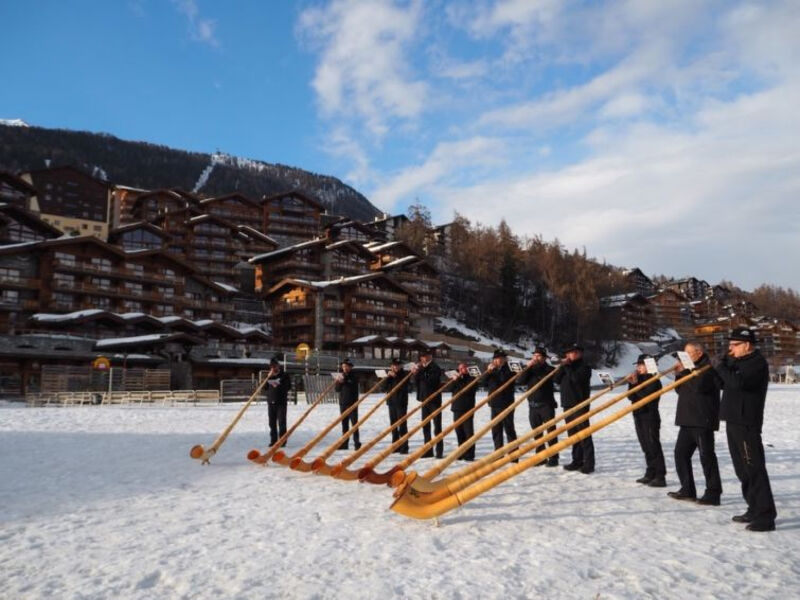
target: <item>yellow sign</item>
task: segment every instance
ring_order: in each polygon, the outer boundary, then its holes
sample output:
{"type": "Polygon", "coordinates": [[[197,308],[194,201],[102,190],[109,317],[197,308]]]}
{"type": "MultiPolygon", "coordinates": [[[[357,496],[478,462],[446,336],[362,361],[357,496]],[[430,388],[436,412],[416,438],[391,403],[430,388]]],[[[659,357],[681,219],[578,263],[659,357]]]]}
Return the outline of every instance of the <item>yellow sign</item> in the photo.
{"type": "Polygon", "coordinates": [[[108,370],[111,364],[109,360],[105,357],[97,357],[92,363],[92,367],[97,370],[108,370]]]}
{"type": "Polygon", "coordinates": [[[300,343],[302,344],[298,344],[295,350],[296,358],[299,360],[307,360],[309,357],[310,359],[311,349],[309,345],[305,343],[300,343]]]}

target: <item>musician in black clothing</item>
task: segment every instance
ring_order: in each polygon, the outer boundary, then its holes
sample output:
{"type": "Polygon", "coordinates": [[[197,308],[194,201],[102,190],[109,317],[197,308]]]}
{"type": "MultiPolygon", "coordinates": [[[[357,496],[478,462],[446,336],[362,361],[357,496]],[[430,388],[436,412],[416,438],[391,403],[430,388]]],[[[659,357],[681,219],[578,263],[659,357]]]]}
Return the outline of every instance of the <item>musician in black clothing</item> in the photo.
{"type": "MultiPolygon", "coordinates": [[[[390,426],[406,415],[408,408],[408,403],[409,385],[406,381],[387,401],[389,414],[390,426]]],[[[392,360],[390,368],[387,372],[387,377],[382,387],[382,391],[386,393],[390,392],[407,374],[400,360],[396,358],[392,360]]],[[[392,443],[397,441],[408,432],[407,420],[392,429],[392,443]]],[[[407,454],[409,450],[408,442],[406,442],[394,451],[401,454],[407,454]]]]}
{"type": "MultiPolygon", "coordinates": [[[[476,388],[474,386],[462,394],[451,405],[454,423],[475,406],[475,400],[476,388]]],[[[458,394],[473,382],[475,378],[469,372],[467,365],[462,362],[457,366],[458,375],[453,379],[454,383],[451,386],[452,397],[458,394]]],[[[458,444],[460,446],[474,435],[474,418],[471,416],[460,425],[455,428],[458,444]]],[[[475,456],[475,448],[474,443],[460,456],[460,460],[473,461],[475,456]]]]}
{"type": "MultiPolygon", "coordinates": [[[[556,402],[554,396],[554,386],[553,379],[549,378],[535,393],[528,397],[529,409],[529,421],[532,430],[551,420],[555,417],[556,402]]],[[[520,381],[528,390],[538,384],[541,380],[556,369],[547,363],[547,350],[540,346],[535,348],[531,359],[528,364],[528,370],[520,376],[520,381]]],[[[545,464],[549,467],[556,467],[559,463],[559,457],[556,453],[545,463],[538,463],[537,466],[545,464]]],[[[555,437],[548,442],[549,446],[557,445],[558,441],[555,437]]],[[[537,453],[545,450],[545,445],[543,444],[535,449],[537,453]]],[[[555,431],[557,425],[553,424],[548,429],[548,433],[555,431]]],[[[542,438],[544,433],[539,433],[534,439],[542,438]]]]}
{"type": "MultiPolygon", "coordinates": [[[[590,396],[590,390],[591,368],[584,363],[583,356],[583,349],[579,344],[574,344],[566,350],[561,369],[554,377],[555,383],[559,384],[562,408],[566,410],[579,404],[590,396]]],[[[564,465],[564,469],[569,471],[578,470],[585,474],[593,473],[595,466],[595,457],[592,437],[588,435],[586,439],[572,446],[572,460],[569,464],[564,465]]],[[[573,435],[590,426],[588,419],[568,429],[568,435],[573,435]]],[[[590,411],[590,407],[586,406],[570,416],[567,424],[590,411]]]]}
{"type": "MultiPolygon", "coordinates": [[[[339,395],[339,400],[340,414],[345,412],[358,400],[359,392],[358,376],[354,373],[352,362],[347,358],[342,361],[340,368],[341,372],[337,376],[337,381],[335,385],[335,389],[339,395]]],[[[342,435],[347,434],[350,429],[355,426],[358,421],[358,409],[356,408],[345,417],[342,422],[342,435]]],[[[361,445],[359,439],[359,431],[355,427],[352,437],[355,449],[358,450],[361,445]]],[[[349,446],[348,443],[349,438],[340,445],[339,449],[347,450],[349,446]]]]}
{"type": "MultiPolygon", "coordinates": [[[[659,398],[634,411],[633,416],[637,437],[645,457],[646,465],[645,475],[636,482],[655,487],[666,487],[665,475],[666,469],[662,447],[660,441],[660,427],[659,398]]],[[[648,373],[645,360],[650,357],[646,354],[640,354],[635,364],[636,370],[627,377],[629,391],[653,377],[648,373]]],[[[662,386],[660,380],[656,379],[645,386],[638,391],[631,393],[628,397],[631,402],[635,402],[661,390],[662,386]]]]}
{"type": "Polygon", "coordinates": [[[765,358],[755,346],[756,340],[753,331],[747,328],[735,328],[729,337],[729,352],[716,367],[716,372],[722,381],[723,390],[721,402],[720,418],[726,422],[728,445],[736,474],[741,483],[742,493],[747,504],[747,512],[733,517],[733,521],[748,523],[747,529],[753,531],[774,531],[777,513],[766,467],[764,450],[761,435],[766,397],[769,380],[769,367],[765,358]]]}
{"type": "MultiPolygon", "coordinates": [[[[432,351],[427,349],[420,352],[420,360],[413,369],[418,402],[426,399],[441,386],[442,370],[433,360],[432,351]]],[[[441,392],[424,405],[421,412],[421,419],[425,419],[441,406],[442,402],[441,392]]],[[[434,435],[440,434],[442,430],[442,421],[441,412],[432,419],[434,435]]],[[[431,423],[427,422],[423,427],[424,440],[426,444],[431,440],[431,423]]],[[[442,458],[444,445],[441,439],[435,446],[435,452],[436,458],[442,458]]],[[[428,450],[422,457],[432,457],[434,454],[432,450],[428,450]]]]}
{"type": "MultiPolygon", "coordinates": [[[[686,382],[677,389],[678,396],[675,414],[675,423],[679,428],[674,452],[675,468],[681,484],[679,490],[667,493],[670,497],[679,500],[696,501],[701,504],[715,506],[719,506],[722,489],[719,467],[715,449],[715,432],[719,427],[720,385],[718,378],[714,372],[710,370],[686,382]],[[696,489],[692,466],[692,456],[697,449],[705,478],[705,490],[702,498],[696,499],[696,489]]],[[[710,365],[710,359],[699,342],[689,342],[685,346],[684,350],[695,365],[695,370],[710,365]]],[[[675,366],[677,380],[688,375],[692,372],[679,362],[675,366]]]]}
{"type": "MultiPolygon", "coordinates": [[[[489,394],[493,393],[514,376],[507,362],[507,353],[501,349],[494,350],[492,361],[487,368],[486,382],[489,394]]],[[[501,422],[492,427],[492,435],[495,451],[505,445],[503,441],[503,433],[505,430],[506,443],[516,440],[517,437],[514,424],[514,411],[511,411],[501,422]]],[[[511,383],[500,393],[489,401],[492,420],[500,413],[514,402],[514,387],[511,383]]]]}
{"type": "Polygon", "coordinates": [[[269,363],[270,367],[267,377],[267,386],[268,422],[270,438],[270,446],[274,445],[287,431],[287,413],[288,395],[291,385],[290,376],[282,369],[278,356],[273,356],[269,363]]]}

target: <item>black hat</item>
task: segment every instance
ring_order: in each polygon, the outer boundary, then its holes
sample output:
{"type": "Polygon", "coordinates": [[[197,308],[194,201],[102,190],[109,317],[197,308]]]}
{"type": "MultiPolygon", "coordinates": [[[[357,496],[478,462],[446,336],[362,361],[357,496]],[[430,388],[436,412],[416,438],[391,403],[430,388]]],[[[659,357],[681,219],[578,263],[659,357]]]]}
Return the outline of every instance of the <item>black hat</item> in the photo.
{"type": "Polygon", "coordinates": [[[278,355],[275,355],[270,359],[269,364],[272,365],[280,365],[280,358],[282,358],[278,355]]]}
{"type": "Polygon", "coordinates": [[[646,354],[640,354],[637,359],[637,360],[634,364],[638,365],[641,364],[645,364],[645,359],[650,358],[651,358],[650,355],[646,354]]]}
{"type": "Polygon", "coordinates": [[[344,358],[341,362],[342,365],[346,364],[352,366],[353,366],[353,364],[350,360],[349,358],[344,358]]]}
{"type": "Polygon", "coordinates": [[[391,360],[391,365],[402,365],[402,361],[398,358],[396,357],[391,360]]]}
{"type": "Polygon", "coordinates": [[[491,358],[503,358],[507,357],[507,354],[503,349],[499,348],[493,352],[493,357],[491,358]]]}
{"type": "Polygon", "coordinates": [[[431,355],[432,357],[433,351],[433,350],[429,348],[425,348],[421,350],[417,353],[421,356],[431,355]]]}
{"type": "Polygon", "coordinates": [[[566,353],[574,351],[583,352],[583,347],[577,343],[573,343],[566,348],[564,352],[566,353]]]}
{"type": "Polygon", "coordinates": [[[757,343],[755,333],[751,329],[744,327],[740,327],[732,330],[728,340],[749,342],[753,344],[757,343]]]}
{"type": "Polygon", "coordinates": [[[547,357],[547,351],[545,347],[541,346],[536,346],[533,352],[533,354],[539,354],[543,356],[547,357]]]}

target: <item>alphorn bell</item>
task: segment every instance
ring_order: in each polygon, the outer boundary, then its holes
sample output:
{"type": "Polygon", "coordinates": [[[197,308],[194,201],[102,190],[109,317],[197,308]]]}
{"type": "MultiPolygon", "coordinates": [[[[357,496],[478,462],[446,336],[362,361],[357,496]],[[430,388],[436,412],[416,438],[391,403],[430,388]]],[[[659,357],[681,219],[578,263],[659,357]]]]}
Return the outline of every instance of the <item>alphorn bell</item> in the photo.
{"type": "Polygon", "coordinates": [[[311,462],[311,470],[319,474],[330,475],[332,467],[326,464],[327,459],[338,449],[340,445],[348,440],[358,429],[365,422],[392,396],[410,379],[412,372],[409,372],[380,399],[375,404],[364,416],[344,434],[334,442],[318,457],[311,462]]]}
{"type": "MultiPolygon", "coordinates": [[[[444,438],[473,415],[480,408],[487,404],[496,396],[501,393],[515,382],[517,378],[527,371],[529,366],[515,374],[493,392],[460,417],[449,426],[445,428],[438,434],[432,437],[432,439],[415,452],[396,465],[388,472],[382,475],[389,477],[387,483],[393,487],[397,487],[405,478],[405,469],[412,464],[444,438]]],[[[438,414],[444,409],[444,404],[438,411],[429,416],[429,419],[438,414]]]]}
{"type": "MultiPolygon", "coordinates": [[[[403,424],[414,414],[421,409],[429,402],[438,395],[444,392],[447,387],[455,381],[450,379],[416,406],[394,422],[374,438],[368,442],[363,444],[361,448],[357,450],[330,469],[330,475],[338,479],[349,480],[357,480],[360,469],[358,470],[350,470],[346,468],[353,463],[393,430],[403,424]]],[[[401,442],[398,444],[393,443],[390,447],[392,452],[405,442],[401,442]]]]}
{"type": "MultiPolygon", "coordinates": [[[[384,473],[380,474],[374,472],[374,468],[384,460],[397,449],[407,442],[407,440],[420,430],[436,416],[449,406],[456,400],[466,393],[480,382],[482,375],[477,377],[460,391],[455,394],[439,408],[434,411],[390,446],[373,458],[358,471],[358,479],[363,482],[364,481],[375,484],[385,484],[389,482],[390,478],[397,466],[393,467],[384,473]]],[[[429,401],[438,394],[435,393],[422,404],[429,401]]]]}
{"type": "Polygon", "coordinates": [[[273,455],[272,461],[284,466],[288,466],[306,472],[310,471],[310,466],[301,459],[336,426],[340,423],[352,412],[357,408],[359,404],[379,387],[385,379],[381,378],[356,401],[336,418],[318,434],[302,448],[289,458],[281,449],[273,455]]]}
{"type": "MultiPolygon", "coordinates": [[[[409,473],[408,485],[417,493],[419,501],[432,502],[449,494],[458,491],[545,443],[612,406],[616,403],[650,384],[671,371],[672,369],[654,375],[638,385],[592,409],[539,438],[534,437],[587,405],[590,399],[586,400],[519,437],[472,464],[461,469],[446,478],[436,481],[431,481],[440,471],[433,469],[421,476],[412,477],[409,473]],[[531,443],[523,445],[532,439],[531,443]]],[[[404,491],[398,488],[395,493],[395,497],[401,496],[404,491]]]]}
{"type": "Polygon", "coordinates": [[[708,370],[710,365],[706,366],[694,371],[659,390],[625,407],[539,453],[524,459],[493,475],[485,478],[458,492],[450,494],[435,502],[425,503],[417,502],[419,495],[408,487],[405,494],[396,500],[390,508],[397,513],[416,519],[428,519],[437,517],[459,506],[463,505],[483,493],[547,459],[551,456],[572,445],[581,441],[633,411],[647,404],[708,370]]]}
{"type": "Polygon", "coordinates": [[[245,412],[269,380],[269,376],[260,382],[251,396],[238,412],[230,424],[222,432],[208,449],[199,444],[192,447],[190,451],[190,456],[195,459],[201,459],[201,465],[210,464],[210,458],[214,456],[245,412]]]}
{"type": "Polygon", "coordinates": [[[308,408],[282,436],[267,450],[263,453],[256,449],[251,450],[247,455],[247,459],[257,464],[266,465],[275,453],[282,447],[289,437],[306,418],[315,407],[322,402],[325,397],[335,385],[336,381],[332,380],[315,400],[308,408]]]}

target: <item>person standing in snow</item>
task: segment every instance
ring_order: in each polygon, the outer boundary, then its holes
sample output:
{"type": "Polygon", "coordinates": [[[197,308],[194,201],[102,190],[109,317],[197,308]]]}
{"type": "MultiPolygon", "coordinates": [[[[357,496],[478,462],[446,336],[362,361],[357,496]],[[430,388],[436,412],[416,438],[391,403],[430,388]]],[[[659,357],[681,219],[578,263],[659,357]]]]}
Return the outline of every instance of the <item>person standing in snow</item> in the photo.
{"type": "MultiPolygon", "coordinates": [[[[408,408],[409,383],[405,382],[387,401],[390,424],[390,426],[407,414],[408,408]]],[[[385,393],[390,392],[407,374],[398,358],[394,358],[387,373],[387,377],[381,390],[385,393]]],[[[408,432],[407,420],[402,423],[392,429],[392,443],[396,442],[408,432]]],[[[409,450],[408,442],[406,442],[394,451],[401,454],[407,454],[409,450]]]]}
{"type": "MultiPolygon", "coordinates": [[[[532,430],[551,420],[555,417],[556,402],[554,395],[554,384],[552,378],[547,381],[535,392],[528,398],[529,408],[529,422],[532,430]]],[[[547,353],[544,347],[539,346],[535,348],[531,359],[528,364],[528,370],[520,376],[520,382],[529,390],[556,369],[547,363],[547,353]]],[[[538,463],[538,465],[546,464],[549,468],[559,465],[559,457],[556,453],[548,459],[546,463],[538,463]]],[[[548,442],[549,447],[558,443],[557,436],[548,442]]],[[[544,444],[536,448],[536,453],[544,451],[544,444]]],[[[556,425],[554,424],[548,428],[548,433],[555,431],[556,425]]],[[[542,432],[534,438],[537,439],[543,437],[542,432]]]]}
{"type": "MultiPolygon", "coordinates": [[[[433,360],[431,349],[426,349],[420,352],[420,360],[413,368],[414,378],[418,401],[423,401],[436,391],[441,386],[442,370],[433,360]]],[[[442,403],[442,397],[440,393],[425,404],[421,412],[421,418],[424,420],[440,407],[442,403]]],[[[442,421],[441,412],[433,418],[433,435],[439,435],[442,430],[442,421]]],[[[431,426],[430,422],[423,426],[424,441],[426,445],[431,439],[431,426]]],[[[435,454],[436,458],[442,458],[444,445],[441,439],[435,446],[435,454]]],[[[422,457],[432,457],[434,454],[431,448],[422,457]]]]}
{"type": "MultiPolygon", "coordinates": [[[[451,405],[453,422],[457,421],[469,411],[474,408],[476,399],[476,390],[474,386],[462,394],[451,405]]],[[[458,394],[473,382],[475,378],[470,374],[466,363],[460,362],[457,368],[458,375],[453,379],[453,383],[450,389],[452,397],[458,394]]],[[[455,428],[458,445],[460,446],[474,435],[474,418],[472,415],[460,425],[455,428]]],[[[473,461],[475,456],[475,447],[473,443],[462,455],[461,459],[467,461],[473,461]]]]}
{"type": "MultiPolygon", "coordinates": [[[[492,362],[488,365],[486,379],[487,388],[490,395],[494,393],[514,376],[508,364],[506,351],[498,349],[493,352],[492,362]]],[[[491,431],[495,450],[499,449],[507,443],[517,439],[514,422],[514,411],[511,411],[503,420],[492,427],[491,431]],[[503,434],[505,430],[506,443],[503,440],[503,434]]],[[[514,402],[514,387],[511,383],[504,390],[490,400],[491,418],[493,419],[514,402]]]]}
{"type": "MultiPolygon", "coordinates": [[[[335,388],[339,395],[339,401],[340,415],[347,410],[358,400],[359,392],[359,384],[357,375],[353,372],[353,365],[349,358],[345,358],[340,365],[341,372],[337,376],[335,388]]],[[[347,415],[342,421],[342,435],[347,434],[351,428],[355,426],[358,421],[358,409],[356,408],[347,415]]],[[[361,447],[358,428],[355,428],[352,435],[355,449],[357,450],[361,447]]],[[[339,449],[346,450],[349,448],[349,438],[340,444],[339,449]]]]}
{"type": "MultiPolygon", "coordinates": [[[[591,368],[583,362],[583,349],[579,344],[574,344],[566,350],[562,363],[562,369],[554,375],[555,382],[559,385],[562,408],[566,410],[575,406],[590,396],[591,368]]],[[[588,437],[582,441],[572,445],[572,461],[562,468],[569,471],[579,470],[586,475],[593,472],[595,468],[595,456],[592,436],[588,437]]],[[[588,419],[568,429],[567,433],[571,436],[590,426],[588,419]]],[[[568,424],[588,412],[590,408],[586,406],[569,417],[568,424]]]]}
{"type": "MultiPolygon", "coordinates": [[[[679,429],[674,451],[675,466],[681,485],[678,491],[667,493],[673,499],[694,501],[697,497],[692,467],[692,456],[697,448],[705,479],[705,490],[703,496],[696,501],[701,504],[719,506],[722,491],[720,475],[715,448],[714,432],[719,429],[719,386],[718,379],[714,372],[710,370],[676,388],[678,396],[675,415],[675,424],[679,429]]],[[[695,369],[709,365],[710,361],[701,344],[694,342],[688,342],[684,349],[695,365],[695,369]]],[[[677,380],[691,373],[679,362],[675,366],[677,380]]]]}
{"type": "MultiPolygon", "coordinates": [[[[637,437],[645,457],[646,465],[645,475],[636,482],[655,487],[665,487],[666,467],[662,447],[660,441],[660,427],[659,398],[634,411],[633,416],[637,437]]],[[[645,361],[649,356],[645,354],[640,354],[635,365],[635,371],[627,377],[629,391],[652,378],[647,369],[645,361]]],[[[631,393],[628,397],[631,402],[635,402],[661,390],[662,386],[660,380],[656,379],[643,387],[638,391],[631,393]]]]}
{"type": "Polygon", "coordinates": [[[278,356],[273,356],[269,363],[270,368],[267,377],[267,388],[268,420],[270,439],[270,446],[274,445],[287,431],[287,416],[288,394],[291,384],[290,377],[282,368],[278,356]]]}
{"type": "Polygon", "coordinates": [[[776,509],[766,468],[764,451],[761,435],[766,397],[769,380],[769,369],[767,361],[755,346],[756,340],[754,332],[747,328],[737,328],[730,334],[728,355],[724,356],[716,367],[716,372],[721,379],[723,388],[720,413],[720,418],[725,421],[729,449],[736,474],[741,483],[743,496],[747,504],[747,512],[733,517],[732,521],[748,523],[747,529],[751,531],[771,531],[775,529],[776,509]]]}

